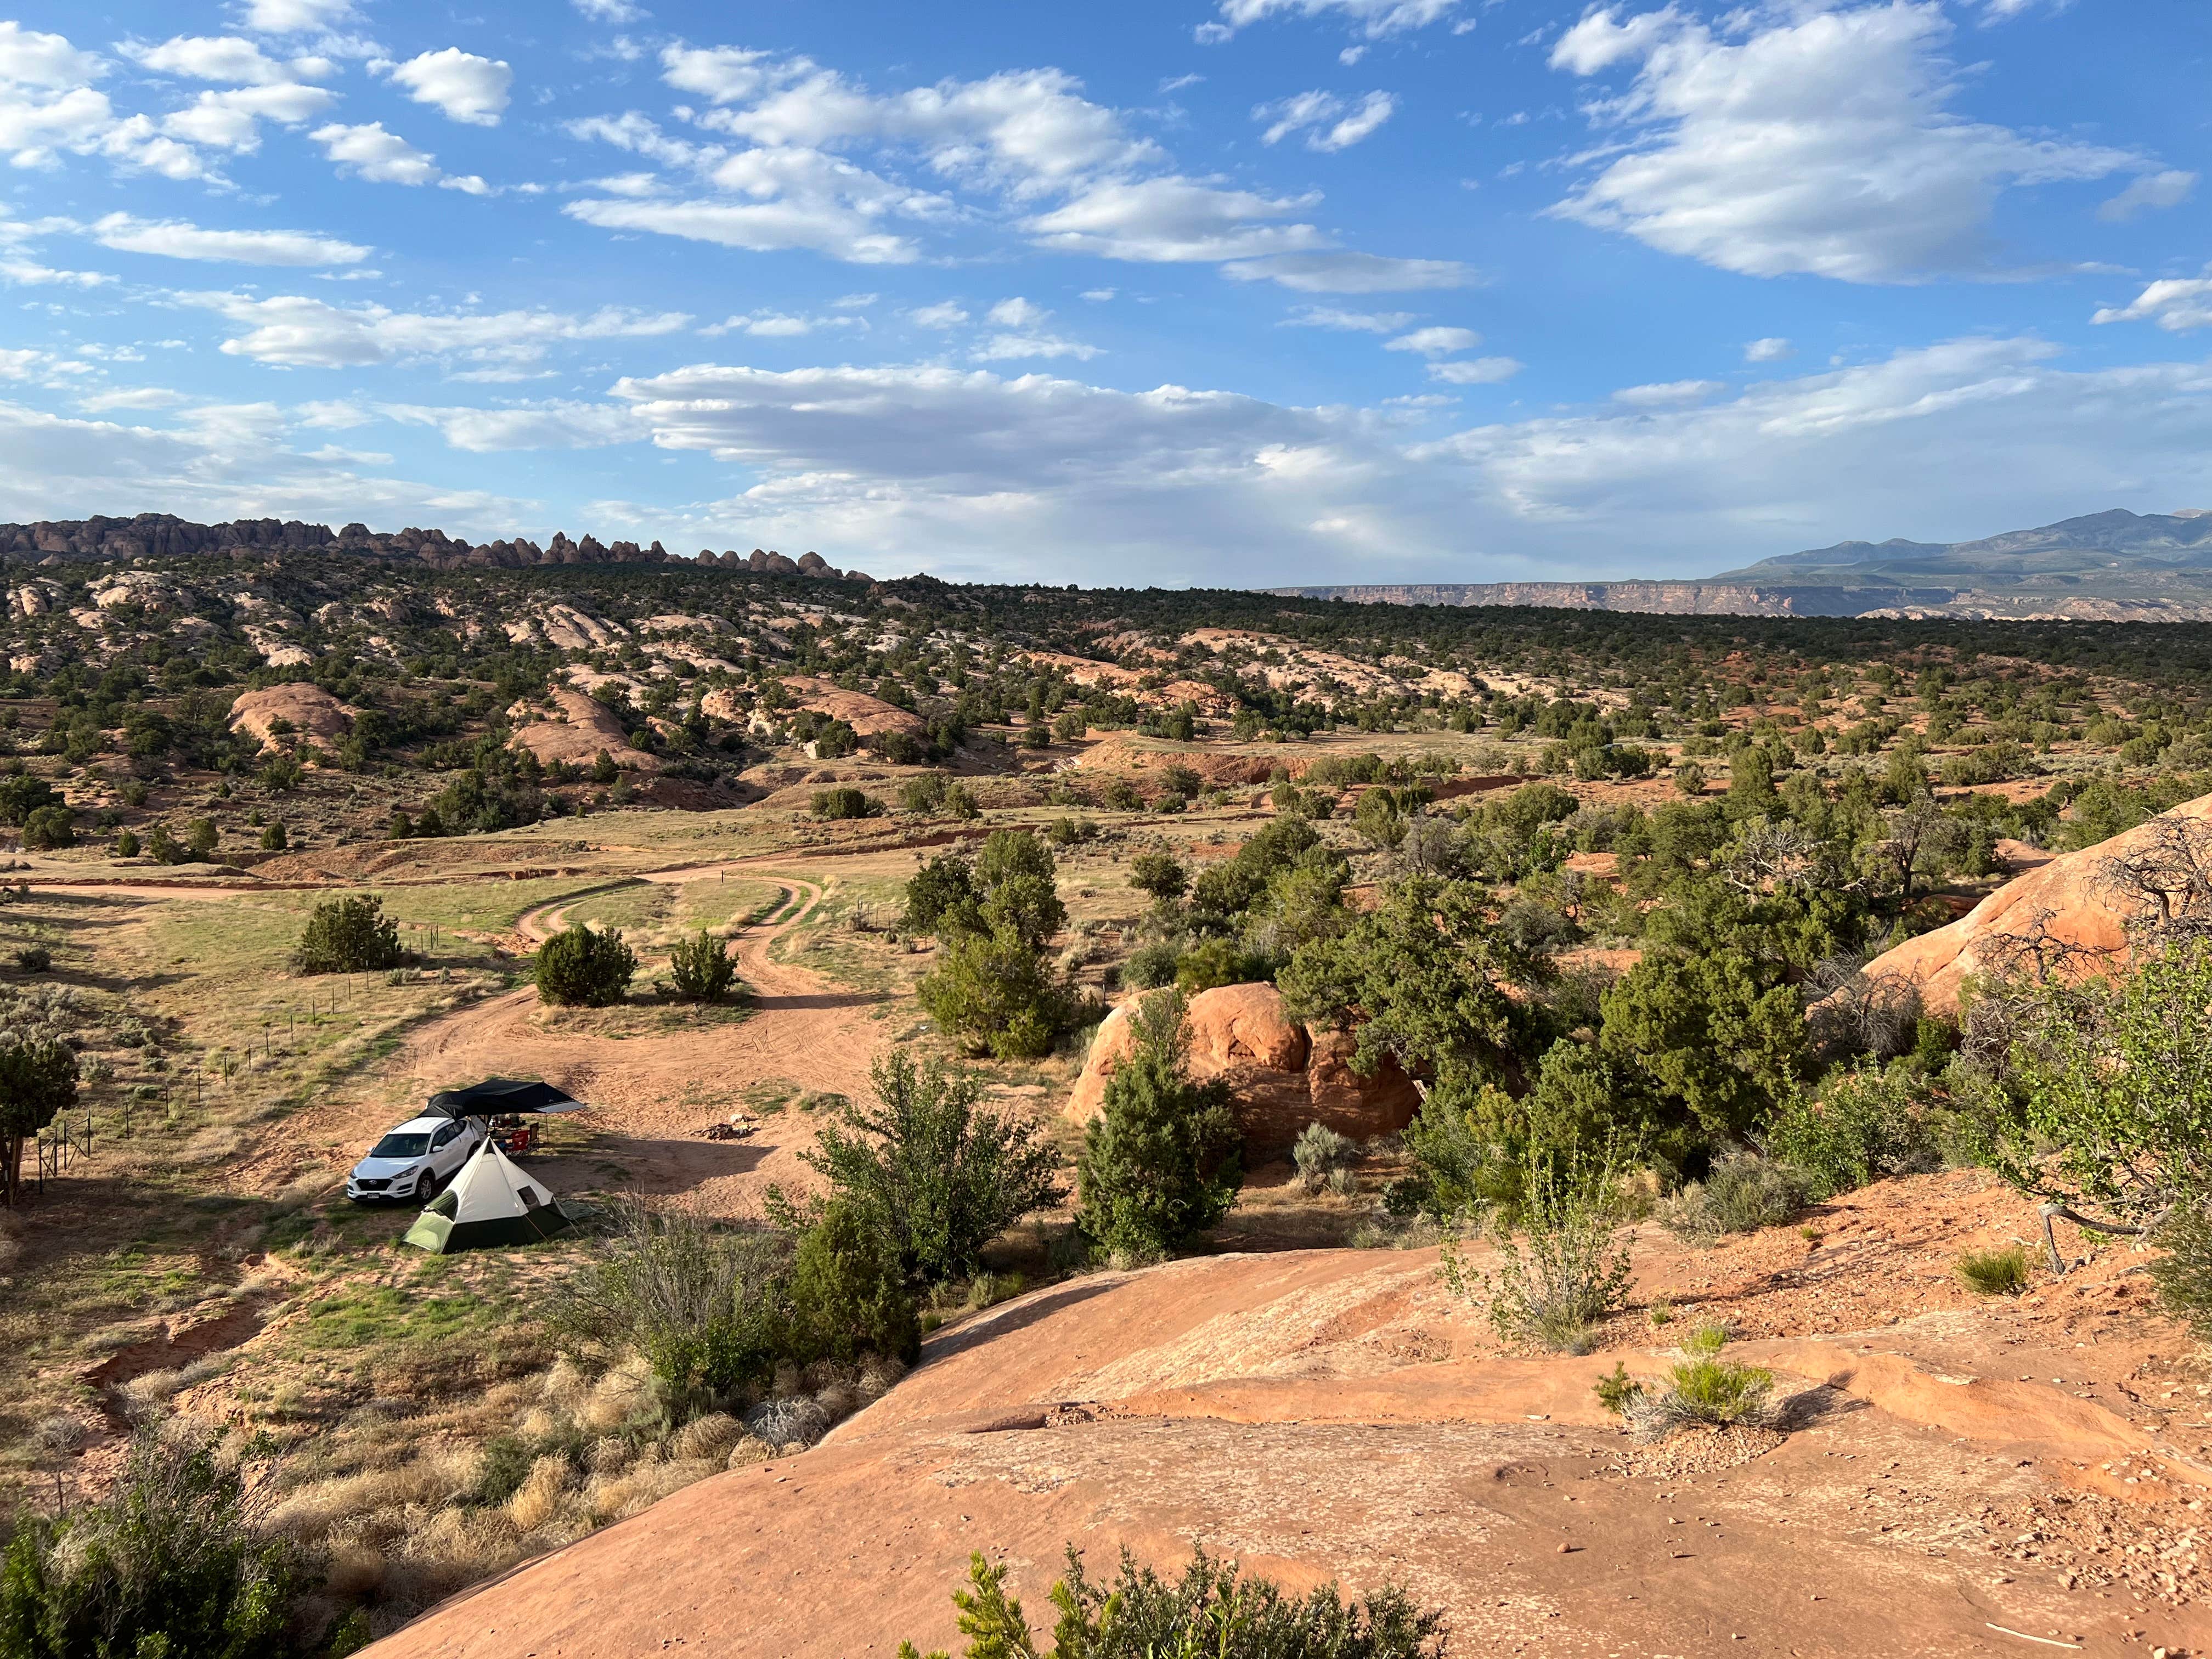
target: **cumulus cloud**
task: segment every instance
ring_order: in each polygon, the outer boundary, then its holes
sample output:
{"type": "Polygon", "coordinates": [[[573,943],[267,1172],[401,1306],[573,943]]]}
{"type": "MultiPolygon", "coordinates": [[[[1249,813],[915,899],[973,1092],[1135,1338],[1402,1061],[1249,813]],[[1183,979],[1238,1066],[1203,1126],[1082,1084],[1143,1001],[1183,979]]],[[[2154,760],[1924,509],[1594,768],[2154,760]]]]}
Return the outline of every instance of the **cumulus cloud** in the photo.
{"type": "Polygon", "coordinates": [[[283,82],[199,92],[192,103],[162,118],[161,129],[167,135],[192,144],[246,154],[259,148],[259,123],[265,119],[289,127],[300,126],[325,112],[337,100],[335,94],[321,87],[283,82]]]}
{"type": "Polygon", "coordinates": [[[513,75],[510,65],[451,47],[422,54],[392,69],[391,76],[416,102],[434,106],[457,123],[495,127],[509,101],[513,75]]]}
{"type": "Polygon", "coordinates": [[[434,155],[420,149],[377,122],[362,125],[331,124],[313,131],[308,137],[323,146],[329,159],[343,171],[369,181],[416,186],[435,184],[471,194],[488,194],[489,187],[479,176],[447,174],[436,165],[434,155]]]}
{"type": "Polygon", "coordinates": [[[1039,245],[1056,251],[1145,262],[1229,261],[1325,247],[1330,240],[1311,224],[1279,222],[1315,204],[1316,197],[1278,198],[1176,175],[1136,181],[1109,180],[1095,185],[1062,206],[1031,218],[1025,226],[1039,245]]]}
{"type": "Polygon", "coordinates": [[[105,74],[107,66],[98,53],[78,50],[63,35],[26,29],[17,21],[0,20],[0,82],[16,87],[66,89],[88,84],[105,74]]]}
{"type": "Polygon", "coordinates": [[[1792,355],[1793,348],[1790,340],[1779,337],[1767,337],[1748,342],[1744,348],[1745,362],[1754,363],[1778,362],[1792,355]]]}
{"type": "Polygon", "coordinates": [[[2151,321],[2166,331],[2179,332],[2212,325],[2212,278],[2165,279],[2148,284],[2133,301],[2124,307],[2101,308],[2094,313],[2091,321],[2099,325],[2128,321],[2151,321]]]}
{"type": "Polygon", "coordinates": [[[1429,326],[1388,341],[1384,349],[1390,351],[1410,352],[1433,358],[1471,349],[1481,343],[1481,335],[1462,327],[1429,326]]]}
{"type": "Polygon", "coordinates": [[[282,295],[264,299],[231,291],[182,295],[181,301],[214,312],[235,331],[220,348],[226,354],[285,367],[344,368],[421,360],[471,364],[493,373],[526,369],[539,362],[555,344],[574,341],[666,335],[686,327],[693,319],[683,313],[644,313],[611,307],[586,315],[521,310],[496,313],[405,313],[374,304],[343,307],[307,296],[282,295]]]}
{"type": "Polygon", "coordinates": [[[111,249],[176,258],[279,266],[318,267],[354,264],[368,257],[370,247],[316,234],[295,231],[209,229],[182,220],[149,221],[116,212],[93,222],[85,231],[94,240],[111,249]]]}
{"type": "Polygon", "coordinates": [[[592,21],[618,25],[640,21],[650,15],[645,9],[627,0],[572,0],[572,4],[581,15],[592,21]]]}
{"type": "Polygon", "coordinates": [[[268,57],[257,42],[234,36],[210,37],[178,36],[156,45],[125,41],[118,50],[152,73],[234,85],[273,85],[329,75],[334,66],[326,60],[311,58],[281,63],[268,57]]]}
{"type": "Polygon", "coordinates": [[[245,27],[256,33],[284,35],[334,29],[355,19],[354,0],[245,0],[241,15],[245,27]]]}
{"type": "Polygon", "coordinates": [[[954,301],[948,301],[912,309],[906,313],[909,320],[921,326],[936,330],[948,329],[966,323],[970,319],[969,313],[954,301]]]}
{"type": "Polygon", "coordinates": [[[1389,119],[1397,106],[1395,97],[1386,92],[1370,92],[1352,106],[1334,94],[1316,90],[1299,94],[1278,102],[1256,105],[1252,112],[1253,119],[1270,123],[1261,135],[1261,143],[1273,146],[1286,137],[1304,131],[1307,148],[1323,152],[1341,151],[1370,136],[1389,119]]]}
{"type": "Polygon", "coordinates": [[[759,337],[795,337],[810,335],[822,329],[867,331],[869,325],[865,319],[849,315],[825,316],[777,313],[766,310],[732,316],[720,323],[701,329],[701,334],[711,337],[736,333],[759,337]]]}
{"type": "Polygon", "coordinates": [[[2004,264],[1989,228],[1996,199],[2008,186],[2098,179],[2148,165],[2130,151],[2026,135],[1950,113],[1957,81],[1942,51],[1954,27],[1936,0],[1896,0],[1847,9],[1823,6],[1739,13],[1749,32],[1729,39],[1674,6],[1622,19],[1616,7],[1593,13],[1562,35],[1550,56],[1553,67],[1585,76],[1633,62],[1632,82],[1620,96],[1597,100],[1592,112],[1614,139],[1596,154],[1609,160],[1553,211],[1726,270],[1759,276],[1809,273],[1855,283],[1907,283],[1941,274],[1999,276],[2004,264]]]}
{"type": "Polygon", "coordinates": [[[1458,9],[1459,0],[1220,0],[1217,21],[1199,26],[1195,35],[1203,43],[1224,42],[1241,28],[1271,17],[1338,15],[1370,40],[1418,29],[1451,16],[1458,9]]]}

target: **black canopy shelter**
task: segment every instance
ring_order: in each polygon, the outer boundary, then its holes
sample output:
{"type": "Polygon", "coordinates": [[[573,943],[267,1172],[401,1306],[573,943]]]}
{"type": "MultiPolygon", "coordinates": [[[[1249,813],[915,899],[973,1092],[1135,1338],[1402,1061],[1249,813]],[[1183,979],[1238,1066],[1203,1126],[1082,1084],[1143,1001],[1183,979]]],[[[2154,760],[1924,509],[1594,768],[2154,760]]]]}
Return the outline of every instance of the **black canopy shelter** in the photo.
{"type": "Polygon", "coordinates": [[[562,1114],[585,1109],[584,1105],[557,1087],[543,1082],[491,1078],[466,1088],[441,1091],[429,1098],[428,1109],[457,1119],[466,1117],[487,1118],[503,1115],[562,1114]]]}

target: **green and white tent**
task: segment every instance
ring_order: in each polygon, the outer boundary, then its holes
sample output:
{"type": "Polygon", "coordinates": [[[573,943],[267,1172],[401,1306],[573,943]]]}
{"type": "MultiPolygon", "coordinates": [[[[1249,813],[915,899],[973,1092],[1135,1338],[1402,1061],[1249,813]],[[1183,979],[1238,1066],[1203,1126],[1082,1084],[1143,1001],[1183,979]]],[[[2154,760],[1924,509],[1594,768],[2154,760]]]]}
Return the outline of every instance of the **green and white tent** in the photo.
{"type": "Polygon", "coordinates": [[[531,1243],[565,1231],[574,1224],[553,1195],[511,1162],[491,1139],[486,1139],[443,1194],[432,1201],[404,1236],[404,1242],[435,1253],[531,1243]]]}

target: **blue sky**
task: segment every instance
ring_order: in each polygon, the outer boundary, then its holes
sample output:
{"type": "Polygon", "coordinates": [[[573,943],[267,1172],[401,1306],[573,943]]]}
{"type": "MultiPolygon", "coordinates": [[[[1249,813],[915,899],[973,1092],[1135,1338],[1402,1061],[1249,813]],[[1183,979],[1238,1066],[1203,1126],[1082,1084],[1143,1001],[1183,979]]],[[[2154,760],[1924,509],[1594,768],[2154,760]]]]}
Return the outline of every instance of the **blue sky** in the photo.
{"type": "Polygon", "coordinates": [[[586,532],[695,550],[766,546],[884,573],[1173,585],[1694,575],[1842,538],[1960,539],[2086,511],[2212,507],[2212,249],[2205,207],[2212,25],[2201,0],[1808,0],[1584,9],[1542,0],[1128,0],[1110,8],[1012,3],[736,6],[592,0],[452,8],[386,0],[186,0],[186,3],[21,7],[0,35],[0,519],[156,511],[439,526],[474,538],[586,532]]]}

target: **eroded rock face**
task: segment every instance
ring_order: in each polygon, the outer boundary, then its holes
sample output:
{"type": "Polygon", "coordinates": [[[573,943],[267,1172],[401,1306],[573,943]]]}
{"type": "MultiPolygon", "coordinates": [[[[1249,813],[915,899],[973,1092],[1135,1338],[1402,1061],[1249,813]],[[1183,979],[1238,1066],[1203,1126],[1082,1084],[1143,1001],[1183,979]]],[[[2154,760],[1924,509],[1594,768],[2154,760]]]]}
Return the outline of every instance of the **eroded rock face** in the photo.
{"type": "Polygon", "coordinates": [[[862,738],[896,731],[917,735],[925,729],[923,721],[915,714],[867,694],[845,690],[827,679],[794,675],[782,681],[796,705],[845,721],[862,738]]]}
{"type": "Polygon", "coordinates": [[[2053,971],[2079,976],[2096,970],[2128,944],[2126,896],[2114,889],[2106,872],[2113,860],[2150,851],[2179,823],[2212,822],[2212,795],[2204,796],[2093,847],[2055,858],[2002,885],[1961,919],[1900,945],[1867,964],[1868,977],[1904,979],[1917,987],[1923,1007],[1932,1013],[1955,1013],[1961,984],[1970,975],[1996,972],[2039,958],[2053,971]]]}
{"type": "Polygon", "coordinates": [[[292,733],[303,735],[321,742],[331,742],[349,733],[353,724],[352,712],[328,692],[313,684],[295,683],[243,693],[234,703],[230,719],[232,731],[250,733],[267,749],[283,747],[276,722],[285,722],[292,733]]]}
{"type": "MultiPolygon", "coordinates": [[[[662,764],[658,757],[632,746],[618,719],[602,704],[580,691],[562,688],[550,693],[558,712],[551,718],[540,716],[517,728],[510,740],[510,746],[528,750],[544,764],[563,762],[580,767],[592,766],[603,749],[619,769],[643,772],[659,772],[662,764]]],[[[537,711],[519,705],[515,717],[537,711]]]]}
{"type": "MultiPolygon", "coordinates": [[[[1265,1155],[1285,1151],[1309,1123],[1318,1121],[1354,1139],[1369,1139],[1396,1132],[1411,1121],[1419,1101],[1413,1084],[1395,1065],[1386,1060],[1373,1077],[1360,1077],[1348,1065],[1354,1039],[1345,1032],[1311,1033],[1285,1016],[1279,992],[1270,983],[1250,983],[1217,988],[1191,998],[1188,1012],[1190,1072],[1200,1080],[1218,1079],[1226,1085],[1249,1152],[1265,1155]]],[[[1063,1115],[1072,1121],[1087,1124],[1103,1108],[1107,1082],[1133,1050],[1133,998],[1115,1007],[1102,1023],[1063,1115]]]]}

